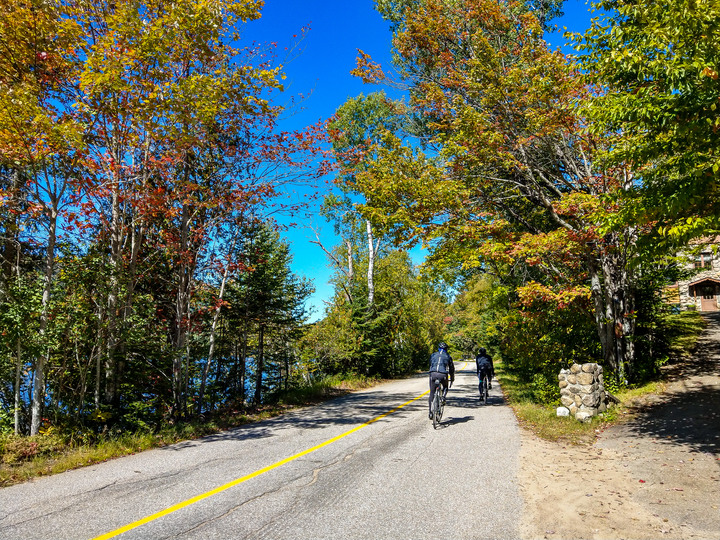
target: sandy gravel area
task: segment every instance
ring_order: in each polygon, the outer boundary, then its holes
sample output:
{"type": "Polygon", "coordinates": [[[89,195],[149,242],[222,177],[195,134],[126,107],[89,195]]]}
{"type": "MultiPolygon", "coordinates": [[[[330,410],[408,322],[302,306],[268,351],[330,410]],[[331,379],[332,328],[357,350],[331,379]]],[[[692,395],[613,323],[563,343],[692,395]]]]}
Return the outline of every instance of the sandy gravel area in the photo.
{"type": "Polygon", "coordinates": [[[522,538],[575,539],[720,539],[720,318],[713,317],[692,359],[674,369],[666,392],[637,403],[630,412],[628,421],[599,433],[596,442],[590,446],[575,446],[544,441],[524,431],[520,456],[520,479],[525,505],[521,528],[522,538]]]}

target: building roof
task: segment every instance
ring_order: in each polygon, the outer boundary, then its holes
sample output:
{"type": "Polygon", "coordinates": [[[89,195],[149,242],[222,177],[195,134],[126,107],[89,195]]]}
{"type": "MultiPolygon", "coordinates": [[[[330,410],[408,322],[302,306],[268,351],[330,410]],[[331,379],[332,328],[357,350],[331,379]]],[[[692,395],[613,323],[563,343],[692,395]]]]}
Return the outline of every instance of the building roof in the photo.
{"type": "Polygon", "coordinates": [[[707,281],[709,281],[720,284],[720,279],[711,277],[704,277],[699,279],[688,284],[689,287],[691,287],[707,281]]]}

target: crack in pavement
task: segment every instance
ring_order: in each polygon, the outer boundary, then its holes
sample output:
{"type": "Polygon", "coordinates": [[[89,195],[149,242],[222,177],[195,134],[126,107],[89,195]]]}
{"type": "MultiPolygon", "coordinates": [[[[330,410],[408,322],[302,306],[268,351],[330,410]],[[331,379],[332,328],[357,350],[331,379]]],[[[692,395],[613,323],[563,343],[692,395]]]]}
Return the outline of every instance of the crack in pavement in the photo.
{"type": "MultiPolygon", "coordinates": [[[[77,502],[73,502],[40,515],[36,515],[4,526],[0,526],[0,531],[8,530],[36,520],[50,517],[60,513],[64,513],[68,508],[77,507],[77,502]]],[[[88,490],[79,493],[79,495],[86,496],[100,492],[108,488],[118,484],[118,480],[98,488],[88,490]]],[[[12,515],[16,516],[18,513],[12,514],[7,513],[0,518],[0,523],[4,521],[12,515]]]]}
{"type": "MultiPolygon", "coordinates": [[[[316,483],[321,471],[338,464],[351,458],[359,448],[357,448],[350,453],[338,458],[327,464],[313,469],[311,473],[311,477],[306,483],[295,485],[297,481],[307,476],[307,472],[300,473],[277,488],[260,493],[241,502],[229,508],[223,513],[204,520],[194,526],[175,535],[164,537],[165,539],[184,538],[189,534],[199,530],[212,523],[220,520],[249,504],[265,497],[285,491],[304,489],[316,483]]],[[[261,527],[251,532],[243,538],[253,538],[262,531],[276,522],[281,516],[270,521],[261,527]]],[[[323,463],[318,460],[305,460],[306,463],[323,463]]],[[[290,511],[296,507],[297,503],[294,503],[289,510],[290,511]]],[[[294,501],[298,501],[298,497],[294,497],[294,501]]]]}
{"type": "MultiPolygon", "coordinates": [[[[187,471],[176,471],[171,473],[165,473],[151,477],[122,480],[117,479],[111,482],[95,488],[84,490],[73,495],[78,499],[74,499],[72,503],[63,504],[42,514],[32,515],[9,524],[2,524],[5,520],[11,517],[16,517],[23,512],[8,513],[4,514],[0,520],[0,531],[8,531],[13,529],[41,519],[51,518],[57,515],[62,515],[71,512],[79,507],[78,500],[86,500],[94,498],[98,494],[112,488],[119,487],[123,487],[123,492],[119,495],[124,498],[133,497],[139,492],[144,492],[150,487],[160,487],[165,483],[161,480],[167,480],[184,475],[187,471]]],[[[27,508],[26,512],[32,510],[27,508]]],[[[62,501],[67,499],[59,499],[62,501]]]]}

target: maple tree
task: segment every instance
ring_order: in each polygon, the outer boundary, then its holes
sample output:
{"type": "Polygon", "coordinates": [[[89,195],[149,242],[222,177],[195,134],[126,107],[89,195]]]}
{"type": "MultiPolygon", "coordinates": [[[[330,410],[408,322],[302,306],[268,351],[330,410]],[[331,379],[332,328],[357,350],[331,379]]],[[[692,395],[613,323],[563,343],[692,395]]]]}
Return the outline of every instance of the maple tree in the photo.
{"type": "MultiPolygon", "coordinates": [[[[39,327],[40,341],[47,340],[52,289],[55,272],[59,222],[70,217],[69,206],[74,204],[83,188],[78,169],[82,154],[80,147],[82,128],[74,114],[66,91],[75,71],[76,63],[72,50],[77,37],[76,25],[64,20],[51,3],[36,0],[29,2],[7,2],[0,10],[0,125],[0,164],[11,171],[13,182],[2,191],[5,203],[44,231],[45,243],[42,300],[39,327]]],[[[33,359],[34,376],[31,433],[38,434],[45,393],[45,372],[50,348],[46,346],[33,359]]]]}
{"type": "MultiPolygon", "coordinates": [[[[97,257],[86,273],[96,273],[108,285],[97,289],[93,307],[53,318],[53,334],[71,336],[76,323],[91,312],[97,320],[97,333],[76,351],[92,356],[94,366],[96,417],[109,418],[127,408],[136,392],[128,392],[127,377],[143,377],[154,370],[155,392],[165,397],[164,380],[171,381],[171,415],[184,416],[195,389],[189,376],[201,366],[206,371],[215,353],[215,333],[223,306],[223,286],[216,291],[220,298],[207,298],[207,286],[218,268],[238,269],[229,258],[233,236],[244,224],[278,212],[299,210],[305,202],[286,197],[291,185],[312,185],[326,170],[318,142],[323,136],[319,126],[283,133],[278,126],[283,107],[272,103],[282,90],[282,69],[275,55],[276,46],[242,42],[241,26],[259,17],[262,2],[250,0],[153,0],[138,2],[37,0],[4,4],[0,11],[0,78],[0,165],[3,171],[3,207],[23,222],[18,229],[46,228],[38,242],[46,250],[45,285],[40,334],[50,325],[51,291],[57,289],[66,308],[86,303],[84,294],[70,296],[58,274],[73,266],[73,254],[55,258],[58,240],[75,244],[81,258],[91,253],[97,257]],[[192,332],[201,333],[208,303],[216,308],[207,351],[194,354],[192,332]],[[151,331],[145,324],[155,316],[157,324],[151,331]],[[165,346],[157,333],[165,333],[165,346]]],[[[49,343],[33,363],[35,402],[31,432],[39,430],[45,390],[44,367],[49,361],[67,365],[57,342],[49,343]]],[[[57,398],[70,383],[55,376],[48,391],[57,398]]],[[[12,249],[5,247],[3,268],[8,267],[12,249]]]]}
{"type": "MultiPolygon", "coordinates": [[[[604,361],[624,383],[634,360],[634,320],[632,263],[638,231],[631,226],[606,234],[599,228],[608,214],[619,210],[609,196],[633,187],[633,178],[624,166],[604,167],[594,159],[604,140],[584,130],[585,122],[577,106],[592,93],[577,70],[561,53],[550,51],[542,36],[543,26],[527,5],[519,2],[425,0],[421,2],[386,2],[395,27],[393,43],[401,76],[408,86],[412,111],[425,126],[419,145],[410,144],[394,133],[387,132],[353,185],[366,196],[365,214],[394,233],[400,241],[412,243],[421,239],[433,248],[436,263],[501,270],[505,275],[516,275],[519,264],[525,269],[516,293],[525,306],[541,300],[560,307],[580,302],[593,312],[604,361]]],[[[381,83],[383,74],[369,58],[360,56],[357,74],[381,83]]]]}
{"type": "Polygon", "coordinates": [[[85,35],[91,36],[81,77],[80,111],[87,124],[97,126],[88,149],[93,175],[94,212],[110,247],[111,283],[108,305],[107,371],[106,402],[115,401],[123,363],[117,364],[117,348],[132,307],[137,261],[143,242],[151,241],[172,263],[173,287],[176,291],[170,330],[174,351],[172,374],[175,414],[184,414],[187,401],[187,335],[192,323],[192,301],[198,272],[211,262],[215,250],[209,249],[228,223],[242,221],[247,213],[259,214],[267,201],[278,198],[283,185],[296,180],[317,178],[323,167],[315,165],[317,128],[291,133],[277,133],[277,120],[282,108],[271,104],[272,92],[281,89],[280,70],[259,44],[238,45],[237,25],[259,17],[261,3],[242,0],[219,2],[147,2],[118,6],[109,2],[107,10],[87,12],[83,20],[85,35]]]}

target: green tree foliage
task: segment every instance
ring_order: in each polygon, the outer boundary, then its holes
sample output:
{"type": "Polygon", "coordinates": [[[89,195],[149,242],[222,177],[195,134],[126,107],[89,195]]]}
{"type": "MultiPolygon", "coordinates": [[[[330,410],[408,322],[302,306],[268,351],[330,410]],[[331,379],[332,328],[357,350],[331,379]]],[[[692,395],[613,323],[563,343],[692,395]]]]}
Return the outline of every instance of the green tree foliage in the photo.
{"type": "MultiPolygon", "coordinates": [[[[287,134],[278,130],[278,118],[284,108],[274,104],[283,80],[272,45],[242,42],[241,27],[259,17],[262,3],[251,0],[122,2],[49,0],[9,1],[0,6],[0,211],[2,268],[0,304],[9,329],[2,344],[0,408],[20,411],[14,422],[20,431],[38,432],[44,423],[76,422],[101,430],[115,426],[137,426],[199,412],[206,382],[212,385],[212,407],[228,403],[239,395],[243,406],[245,380],[227,378],[226,367],[238,368],[241,351],[233,349],[224,286],[265,267],[258,261],[246,265],[249,229],[266,215],[303,204],[297,201],[282,203],[284,186],[297,182],[312,183],[323,171],[316,127],[287,134]],[[32,337],[20,343],[10,322],[20,316],[32,337]],[[17,287],[40,299],[40,308],[17,287]],[[28,392],[32,392],[32,413],[28,413],[28,392]]],[[[307,283],[296,282],[263,315],[254,308],[247,341],[265,346],[266,352],[293,350],[299,305],[307,296],[307,283]],[[294,314],[280,317],[279,301],[294,314]],[[256,332],[268,331],[268,346],[256,332]]],[[[273,289],[269,270],[263,279],[277,299],[279,284],[273,289]]],[[[294,357],[282,361],[285,382],[294,357]]],[[[282,253],[282,247],[269,241],[268,253],[282,253]]],[[[279,262],[277,279],[288,279],[279,262]]]]}
{"type": "MultiPolygon", "coordinates": [[[[632,270],[638,230],[629,226],[604,235],[598,227],[619,207],[609,198],[632,187],[632,178],[624,167],[605,168],[594,159],[604,140],[584,131],[585,121],[576,104],[593,93],[578,72],[561,53],[550,51],[542,36],[543,25],[527,5],[519,2],[422,0],[406,8],[404,2],[393,3],[394,47],[401,75],[409,87],[413,116],[422,120],[421,145],[412,145],[396,134],[387,131],[355,181],[366,198],[365,213],[372,220],[394,231],[397,238],[411,242],[421,239],[434,247],[434,258],[444,268],[461,263],[466,269],[479,268],[500,273],[517,291],[519,302],[527,307],[541,301],[553,306],[586,305],[592,310],[605,364],[624,381],[634,360],[633,336],[634,332],[632,270]]],[[[381,70],[366,57],[361,56],[357,72],[367,80],[383,81],[381,70]]]]}
{"type": "Polygon", "coordinates": [[[463,284],[461,292],[456,296],[450,310],[451,322],[448,326],[448,343],[455,349],[462,351],[465,357],[474,357],[479,347],[484,347],[488,350],[498,350],[501,336],[501,331],[497,321],[509,310],[507,288],[500,286],[488,273],[468,277],[463,284]]]}
{"type": "MultiPolygon", "coordinates": [[[[256,346],[252,355],[254,362],[254,389],[253,400],[257,405],[262,401],[263,389],[263,378],[266,373],[267,340],[273,338],[278,343],[295,341],[295,335],[303,324],[306,316],[304,302],[313,291],[310,283],[292,273],[290,267],[291,257],[288,243],[280,240],[279,234],[267,223],[252,227],[247,233],[241,261],[246,270],[230,283],[228,299],[232,316],[244,324],[243,334],[253,331],[256,336],[256,346]]],[[[295,355],[286,346],[273,354],[295,355]]],[[[243,343],[241,347],[247,351],[248,345],[243,343]]],[[[282,359],[275,357],[276,362],[282,359]]]]}
{"type": "MultiPolygon", "coordinates": [[[[430,353],[443,335],[447,308],[440,296],[421,280],[408,255],[403,252],[394,250],[382,253],[378,260],[375,301],[372,307],[367,306],[365,280],[356,278],[354,282],[336,285],[336,294],[323,319],[314,324],[303,339],[303,356],[310,371],[319,374],[353,373],[363,375],[387,377],[399,376],[413,369],[424,368],[430,353]],[[349,301],[344,293],[345,288],[351,288],[358,300],[349,301]]],[[[355,262],[360,269],[366,268],[367,262],[361,259],[355,262]]]]}
{"type": "Polygon", "coordinates": [[[610,147],[610,158],[617,163],[628,163],[636,170],[638,190],[630,193],[633,197],[632,211],[623,215],[621,219],[651,224],[657,234],[651,241],[657,246],[673,249],[688,240],[718,230],[720,159],[716,151],[720,142],[718,113],[720,94],[717,75],[720,71],[720,5],[712,0],[685,0],[668,3],[658,3],[629,0],[608,0],[595,3],[599,16],[584,36],[575,35],[576,46],[584,53],[578,58],[582,67],[597,86],[598,92],[588,107],[590,129],[597,133],[617,133],[610,147]]]}
{"type": "Polygon", "coordinates": [[[601,354],[594,329],[593,317],[585,299],[561,306],[545,301],[536,301],[518,307],[515,288],[502,283],[499,279],[488,274],[478,274],[470,277],[465,284],[462,291],[455,299],[451,308],[452,321],[449,326],[451,344],[469,357],[474,356],[480,346],[484,347],[494,356],[502,358],[504,369],[511,373],[530,388],[536,402],[552,402],[560,397],[557,382],[558,369],[574,362],[582,363],[601,354]]]}
{"type": "Polygon", "coordinates": [[[305,339],[305,357],[314,368],[326,373],[347,373],[387,377],[396,376],[425,364],[429,353],[435,346],[441,334],[445,308],[439,298],[427,284],[422,284],[406,253],[388,249],[384,231],[377,228],[379,222],[357,211],[366,194],[358,185],[359,176],[368,172],[369,163],[377,156],[377,149],[386,133],[402,133],[412,124],[405,105],[379,92],[350,99],[341,106],[328,124],[328,131],[339,174],[335,181],[339,193],[326,197],[323,212],[342,239],[342,244],[332,251],[323,247],[336,269],[335,281],[336,295],[324,319],[315,325],[305,339]]]}

